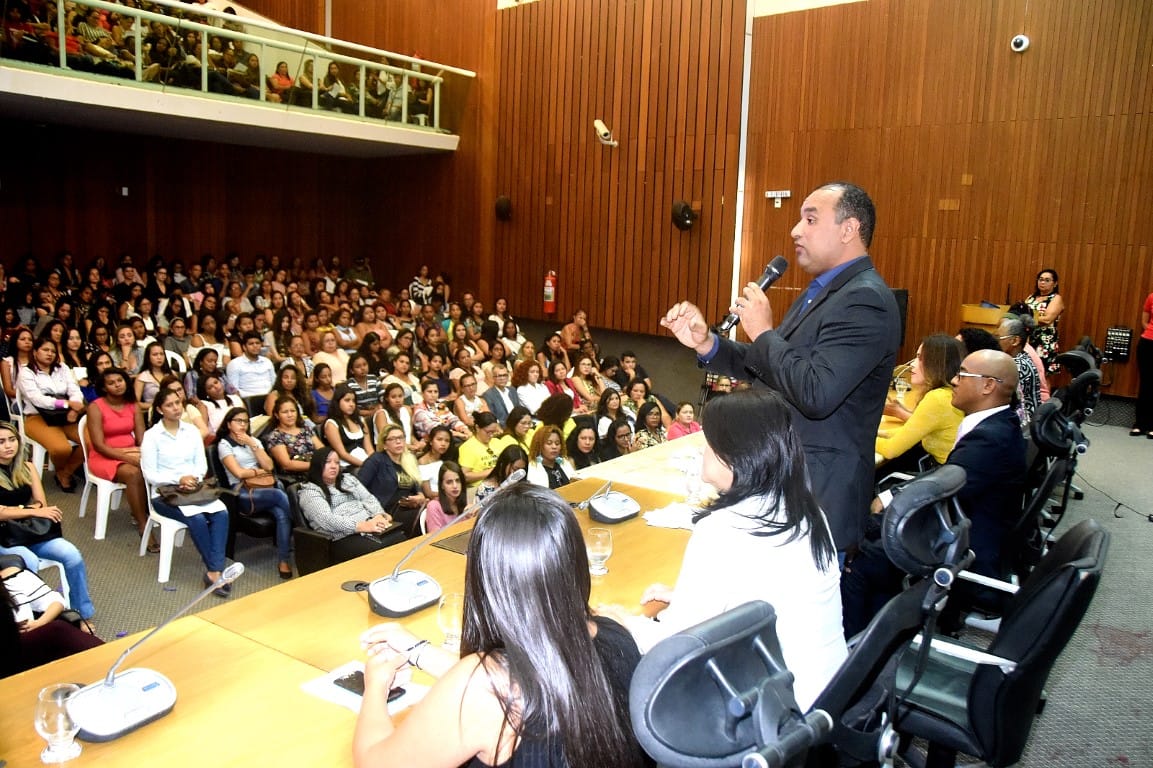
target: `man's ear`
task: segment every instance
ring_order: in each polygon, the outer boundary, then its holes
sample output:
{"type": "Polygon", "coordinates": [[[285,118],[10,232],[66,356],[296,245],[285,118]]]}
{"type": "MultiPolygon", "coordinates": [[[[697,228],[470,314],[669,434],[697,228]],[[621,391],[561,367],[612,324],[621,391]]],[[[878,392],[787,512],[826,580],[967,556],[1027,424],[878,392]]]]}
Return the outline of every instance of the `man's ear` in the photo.
{"type": "Polygon", "coordinates": [[[842,242],[847,244],[859,233],[860,227],[860,223],[858,219],[853,217],[848,217],[841,222],[841,234],[842,242]]]}

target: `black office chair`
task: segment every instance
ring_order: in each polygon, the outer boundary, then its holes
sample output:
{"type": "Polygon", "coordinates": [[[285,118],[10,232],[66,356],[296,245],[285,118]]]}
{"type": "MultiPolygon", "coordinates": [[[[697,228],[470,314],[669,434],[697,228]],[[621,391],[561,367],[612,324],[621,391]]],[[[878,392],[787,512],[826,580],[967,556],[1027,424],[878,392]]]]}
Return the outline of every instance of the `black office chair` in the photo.
{"type": "MultiPolygon", "coordinates": [[[[238,494],[222,494],[221,498],[229,512],[229,529],[226,545],[226,557],[234,558],[237,532],[243,533],[253,538],[265,538],[274,539],[276,534],[276,519],[269,511],[251,512],[250,499],[245,492],[238,494]]],[[[215,445],[206,448],[212,473],[222,488],[227,486],[227,475],[218,455],[215,445]]]]}
{"type": "Polygon", "coordinates": [[[810,753],[808,765],[839,765],[876,762],[879,753],[892,754],[896,745],[885,719],[892,691],[887,669],[891,669],[894,658],[917,633],[932,630],[947,601],[956,575],[971,563],[973,557],[968,547],[970,523],[953,497],[965,484],[965,470],[953,465],[944,465],[905,484],[895,492],[881,525],[882,543],[890,560],[913,580],[910,586],[886,603],[861,633],[851,639],[849,656],[815,702],[812,709],[826,712],[834,724],[828,740],[810,753]]]}
{"type": "Polygon", "coordinates": [[[764,601],[752,601],[663,640],[646,653],[635,671],[630,688],[630,713],[638,743],[662,766],[690,768],[725,768],[729,766],[786,766],[803,756],[809,746],[828,732],[829,722],[823,712],[813,712],[806,718],[799,710],[793,694],[793,676],[784,667],[775,628],[775,611],[764,601]]]}
{"type": "Polygon", "coordinates": [[[1049,672],[1088,609],[1103,570],[1109,536],[1094,520],[1085,520],[1060,538],[1011,599],[996,637],[984,651],[933,637],[926,654],[912,653],[902,658],[894,683],[897,698],[893,727],[900,736],[902,755],[915,764],[920,762],[907,748],[914,737],[929,741],[926,767],[954,766],[957,753],[971,754],[994,768],[1015,764],[1023,753],[1049,672]]]}
{"type": "Polygon", "coordinates": [[[242,400],[250,417],[262,416],[265,415],[264,407],[267,396],[267,392],[266,394],[243,396],[242,400]]]}
{"type": "Polygon", "coordinates": [[[294,559],[298,571],[301,576],[330,567],[335,561],[331,552],[332,539],[312,528],[302,513],[298,499],[299,483],[294,483],[287,488],[293,520],[294,559]]]}

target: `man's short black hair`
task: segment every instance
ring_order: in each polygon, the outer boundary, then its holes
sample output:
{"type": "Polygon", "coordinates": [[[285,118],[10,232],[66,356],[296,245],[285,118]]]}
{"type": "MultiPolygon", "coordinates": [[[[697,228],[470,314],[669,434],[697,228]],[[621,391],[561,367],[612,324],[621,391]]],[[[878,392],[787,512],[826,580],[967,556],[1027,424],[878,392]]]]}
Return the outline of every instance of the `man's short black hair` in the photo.
{"type": "Polygon", "coordinates": [[[861,188],[851,183],[845,182],[834,182],[821,188],[841,192],[841,197],[834,209],[836,216],[836,223],[841,223],[847,218],[856,218],[860,224],[859,234],[866,249],[870,247],[875,226],[875,207],[869,195],[861,188]]]}

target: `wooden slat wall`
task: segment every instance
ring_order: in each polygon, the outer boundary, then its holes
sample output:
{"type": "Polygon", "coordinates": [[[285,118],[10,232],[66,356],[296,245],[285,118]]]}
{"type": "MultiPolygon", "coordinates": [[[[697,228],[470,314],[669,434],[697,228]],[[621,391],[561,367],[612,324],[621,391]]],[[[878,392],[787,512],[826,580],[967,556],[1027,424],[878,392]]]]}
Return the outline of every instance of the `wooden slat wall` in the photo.
{"type": "Polygon", "coordinates": [[[540,319],[542,282],[547,269],[559,275],[558,318],[565,319],[576,307],[588,308],[592,324],[653,334],[659,317],[672,302],[691,295],[713,312],[728,304],[728,274],[733,242],[744,2],[740,0],[547,0],[498,12],[496,30],[495,167],[493,196],[507,194],[513,203],[513,220],[495,224],[493,290],[507,295],[515,312],[540,319]],[[679,198],[701,207],[701,217],[691,231],[681,232],[670,224],[671,203],[679,198]],[[593,118],[604,119],[621,146],[605,148],[594,137],[593,118]]]}
{"type": "MultiPolygon", "coordinates": [[[[822,182],[846,177],[871,191],[880,217],[872,253],[888,283],[910,291],[909,323],[903,359],[910,358],[920,338],[933,331],[957,329],[961,302],[1024,298],[1040,268],[1057,268],[1068,309],[1060,328],[1066,345],[1088,333],[1101,345],[1108,325],[1138,326],[1142,300],[1153,288],[1153,221],[1146,202],[1153,193],[1153,4],[1117,0],[1029,2],[1025,0],[874,0],[755,20],[744,248],[752,261],[791,251],[790,231],[805,193],[822,182]],[[767,189],[791,189],[795,196],[779,211],[762,196],[767,189]],[[1023,55],[1011,53],[1008,42],[1017,33],[1029,34],[1033,46],[1023,55]]],[[[1115,366],[1114,394],[1133,395],[1136,390],[1135,362],[1115,366]]],[[[783,306],[808,279],[794,269],[773,292],[783,306]]]]}

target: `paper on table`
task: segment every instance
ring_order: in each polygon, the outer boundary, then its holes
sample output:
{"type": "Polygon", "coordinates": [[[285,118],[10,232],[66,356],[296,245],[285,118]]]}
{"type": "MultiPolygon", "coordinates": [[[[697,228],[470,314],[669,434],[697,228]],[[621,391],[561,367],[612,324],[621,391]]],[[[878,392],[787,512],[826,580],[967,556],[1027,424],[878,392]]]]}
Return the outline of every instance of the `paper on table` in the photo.
{"type": "Polygon", "coordinates": [[[693,526],[692,518],[696,511],[695,507],[679,502],[674,502],[663,508],[653,510],[646,512],[642,515],[647,524],[654,527],[677,528],[692,530],[693,526]]]}
{"type": "MultiPolygon", "coordinates": [[[[320,677],[302,683],[301,687],[304,691],[324,700],[345,707],[358,714],[360,709],[362,697],[335,684],[335,680],[351,673],[364,670],[364,661],[351,661],[320,677]]],[[[429,690],[428,686],[413,683],[409,681],[403,685],[407,693],[388,704],[389,714],[394,715],[420,701],[429,690]]]]}

